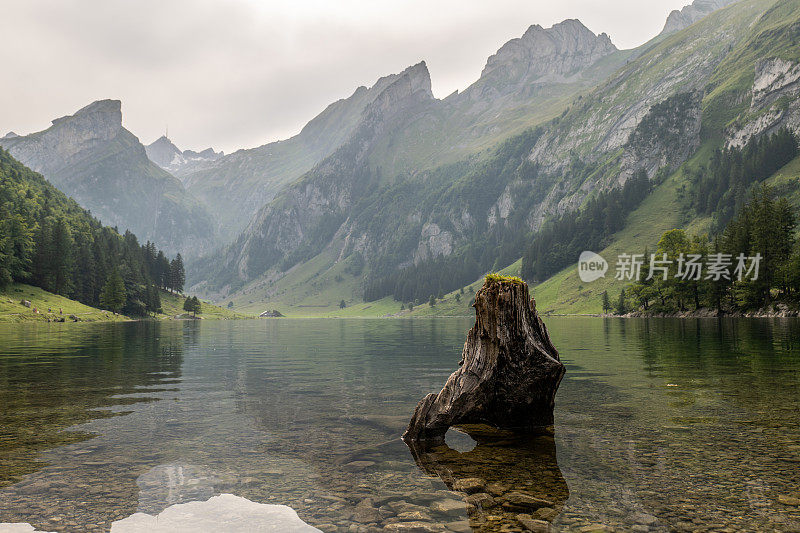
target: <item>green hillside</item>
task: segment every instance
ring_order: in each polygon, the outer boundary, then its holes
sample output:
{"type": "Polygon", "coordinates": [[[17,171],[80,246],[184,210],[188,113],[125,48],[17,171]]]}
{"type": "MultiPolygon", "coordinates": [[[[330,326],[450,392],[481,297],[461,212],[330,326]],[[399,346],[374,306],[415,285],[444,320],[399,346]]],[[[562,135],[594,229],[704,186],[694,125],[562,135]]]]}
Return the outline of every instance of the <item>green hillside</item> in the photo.
{"type": "MultiPolygon", "coordinates": [[[[81,322],[116,321],[125,321],[133,318],[86,305],[66,297],[48,292],[38,287],[19,283],[15,283],[0,290],[0,323],[37,321],[46,322],[74,321],[73,316],[81,322]],[[30,306],[24,305],[23,301],[29,302],[30,306]]],[[[161,291],[162,312],[153,317],[163,320],[178,318],[186,318],[187,314],[183,309],[185,296],[166,291],[161,291]]],[[[252,316],[214,305],[209,302],[202,301],[202,312],[197,316],[202,319],[219,320],[227,320],[253,318],[252,316]]]]}
{"type": "Polygon", "coordinates": [[[111,321],[119,321],[130,320],[126,316],[102,310],[82,304],[74,300],[48,292],[38,287],[17,283],[0,290],[0,323],[9,322],[46,321],[59,321],[72,322],[71,314],[82,322],[111,321]],[[30,302],[30,307],[23,305],[22,301],[30,302]]]}
{"type": "MultiPolygon", "coordinates": [[[[160,300],[161,298],[162,312],[156,316],[161,319],[186,318],[188,314],[183,308],[186,296],[173,293],[162,290],[160,300]]],[[[202,311],[197,316],[203,319],[218,320],[227,320],[253,318],[252,315],[234,311],[227,308],[218,306],[206,301],[202,301],[202,311]]]]}
{"type": "MultiPolygon", "coordinates": [[[[602,292],[607,291],[612,301],[629,282],[616,280],[614,276],[614,264],[618,255],[622,253],[643,253],[646,247],[653,252],[663,233],[671,229],[682,228],[693,234],[703,234],[709,231],[710,217],[685,217],[678,192],[686,183],[686,175],[708,158],[708,149],[703,149],[683,167],[652,192],[642,205],[628,216],[625,228],[613,236],[613,244],[601,250],[594,250],[609,262],[609,270],[604,278],[588,283],[582,282],[578,276],[577,261],[554,276],[532,288],[532,296],[536,299],[538,311],[545,314],[602,314],[602,292]]],[[[461,290],[450,292],[432,308],[426,303],[417,307],[411,312],[404,312],[399,316],[469,316],[473,314],[470,305],[473,289],[480,286],[480,279],[465,288],[460,302],[455,299],[461,290]]],[[[780,196],[789,199],[794,208],[800,211],[800,157],[797,157],[764,182],[780,196]]],[[[521,268],[521,259],[500,272],[517,276],[521,268]]]]}

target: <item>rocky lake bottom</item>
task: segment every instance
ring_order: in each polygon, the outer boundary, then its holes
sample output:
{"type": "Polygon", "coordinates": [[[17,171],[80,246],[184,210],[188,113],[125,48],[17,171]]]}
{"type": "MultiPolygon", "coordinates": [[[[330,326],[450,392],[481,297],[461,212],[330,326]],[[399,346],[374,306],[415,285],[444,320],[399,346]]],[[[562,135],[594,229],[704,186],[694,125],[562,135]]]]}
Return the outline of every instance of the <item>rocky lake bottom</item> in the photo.
{"type": "Polygon", "coordinates": [[[0,523],[27,523],[43,531],[109,531],[112,524],[137,512],[155,515],[174,505],[229,493],[257,503],[289,505],[302,520],[324,532],[721,531],[800,531],[800,322],[796,319],[611,319],[558,317],[544,320],[568,370],[556,399],[554,435],[477,442],[453,429],[447,434],[447,446],[413,451],[399,439],[419,398],[440,388],[457,364],[470,320],[277,320],[229,322],[15,325],[0,329],[0,523]]]}

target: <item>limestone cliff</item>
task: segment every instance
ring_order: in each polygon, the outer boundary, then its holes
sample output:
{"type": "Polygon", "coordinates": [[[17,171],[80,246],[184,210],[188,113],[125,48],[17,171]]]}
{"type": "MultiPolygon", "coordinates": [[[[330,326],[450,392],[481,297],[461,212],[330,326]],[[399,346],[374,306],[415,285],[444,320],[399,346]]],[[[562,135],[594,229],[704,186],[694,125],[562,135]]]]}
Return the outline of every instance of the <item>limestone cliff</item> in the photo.
{"type": "Polygon", "coordinates": [[[530,89],[531,85],[556,82],[565,83],[582,76],[586,68],[591,66],[601,59],[617,51],[606,33],[596,35],[576,19],[569,19],[545,29],[538,25],[533,25],[519,38],[513,39],[505,44],[493,55],[489,57],[478,82],[467,91],[472,98],[494,96],[499,93],[530,89]]]}

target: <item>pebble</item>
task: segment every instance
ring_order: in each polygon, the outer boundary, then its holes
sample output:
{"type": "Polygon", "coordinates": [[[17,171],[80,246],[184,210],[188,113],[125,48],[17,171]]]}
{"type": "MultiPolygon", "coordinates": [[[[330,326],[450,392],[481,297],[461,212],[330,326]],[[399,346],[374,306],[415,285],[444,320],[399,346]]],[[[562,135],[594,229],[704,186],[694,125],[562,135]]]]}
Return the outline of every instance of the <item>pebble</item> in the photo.
{"type": "Polygon", "coordinates": [[[545,521],[536,519],[530,515],[526,514],[519,514],[515,517],[523,527],[530,531],[534,533],[544,533],[549,531],[549,523],[545,521]]]}
{"type": "Polygon", "coordinates": [[[346,471],[353,472],[358,472],[375,465],[376,463],[372,461],[354,461],[344,465],[343,467],[346,471]]]}
{"type": "Polygon", "coordinates": [[[452,499],[446,499],[433,502],[431,505],[431,509],[435,512],[448,515],[459,515],[465,513],[465,504],[463,501],[452,499]]]}
{"type": "Polygon", "coordinates": [[[469,520],[461,520],[463,521],[458,521],[446,523],[445,526],[449,531],[456,533],[473,533],[473,529],[470,524],[469,520]]]}
{"type": "Polygon", "coordinates": [[[397,523],[389,524],[384,527],[384,531],[395,533],[438,533],[444,531],[444,527],[425,522],[401,522],[397,523]]]}
{"type": "Polygon", "coordinates": [[[800,498],[795,497],[786,495],[778,495],[778,502],[784,505],[791,506],[800,506],[800,498]]]}
{"type": "Polygon", "coordinates": [[[645,513],[637,513],[632,517],[634,522],[638,524],[649,525],[656,523],[658,520],[655,516],[645,513]]]}
{"type": "Polygon", "coordinates": [[[527,510],[535,510],[544,507],[553,507],[554,503],[551,501],[529,495],[518,491],[514,491],[506,494],[503,497],[504,500],[503,505],[504,508],[527,510]]]}
{"type": "Polygon", "coordinates": [[[550,507],[543,507],[536,510],[533,514],[534,518],[550,522],[554,520],[560,513],[555,509],[550,507]]]}
{"type": "Polygon", "coordinates": [[[613,532],[614,528],[604,524],[591,524],[582,527],[578,530],[582,533],[602,533],[613,532]]]}
{"type": "Polygon", "coordinates": [[[457,491],[463,492],[470,494],[484,491],[485,483],[482,479],[478,478],[463,478],[455,481],[453,488],[457,491]]]}

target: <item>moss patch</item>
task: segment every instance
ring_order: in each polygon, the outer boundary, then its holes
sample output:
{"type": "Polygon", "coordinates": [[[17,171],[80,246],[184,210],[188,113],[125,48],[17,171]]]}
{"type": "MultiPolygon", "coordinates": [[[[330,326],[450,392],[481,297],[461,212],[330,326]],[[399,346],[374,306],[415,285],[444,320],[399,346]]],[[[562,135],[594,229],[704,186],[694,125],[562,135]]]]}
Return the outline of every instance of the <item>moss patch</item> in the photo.
{"type": "Polygon", "coordinates": [[[498,273],[490,273],[486,275],[485,280],[486,284],[493,283],[503,283],[520,284],[520,285],[524,284],[523,280],[516,276],[509,276],[498,273]]]}

